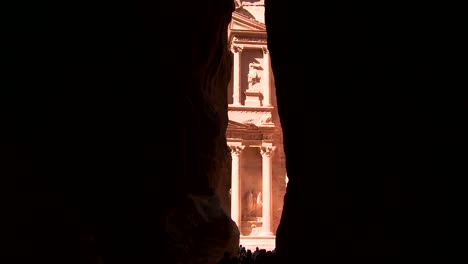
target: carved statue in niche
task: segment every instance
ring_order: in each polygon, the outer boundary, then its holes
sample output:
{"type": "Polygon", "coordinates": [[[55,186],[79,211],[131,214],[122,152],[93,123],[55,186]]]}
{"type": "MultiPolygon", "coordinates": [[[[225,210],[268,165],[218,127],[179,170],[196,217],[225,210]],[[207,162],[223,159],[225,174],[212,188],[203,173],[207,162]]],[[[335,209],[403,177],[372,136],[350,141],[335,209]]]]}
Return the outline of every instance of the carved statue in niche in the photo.
{"type": "Polygon", "coordinates": [[[255,206],[255,216],[258,217],[262,215],[262,192],[258,192],[256,197],[255,206]]]}
{"type": "Polygon", "coordinates": [[[243,4],[241,0],[234,0],[235,4],[235,8],[236,10],[242,8],[243,6],[243,4]]]}
{"type": "Polygon", "coordinates": [[[254,216],[255,210],[256,201],[255,199],[253,190],[251,190],[246,193],[245,206],[245,216],[250,217],[254,216]]]}
{"type": "Polygon", "coordinates": [[[259,218],[262,214],[262,192],[258,191],[258,192],[251,189],[244,194],[244,205],[243,216],[249,218],[254,217],[259,218]]]}
{"type": "Polygon", "coordinates": [[[251,62],[249,64],[248,81],[249,85],[248,89],[252,89],[260,83],[260,76],[258,73],[259,68],[260,70],[260,65],[257,63],[251,62]]]}

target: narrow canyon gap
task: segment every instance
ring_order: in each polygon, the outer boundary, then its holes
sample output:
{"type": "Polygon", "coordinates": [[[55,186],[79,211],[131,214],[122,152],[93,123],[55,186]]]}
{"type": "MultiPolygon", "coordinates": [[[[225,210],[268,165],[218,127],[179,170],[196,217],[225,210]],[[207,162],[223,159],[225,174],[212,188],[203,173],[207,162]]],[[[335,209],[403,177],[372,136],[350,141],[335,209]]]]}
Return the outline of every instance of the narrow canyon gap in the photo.
{"type": "MultiPolygon", "coordinates": [[[[12,259],[7,263],[216,263],[226,251],[236,254],[240,234],[220,201],[220,179],[230,174],[230,156],[226,145],[227,107],[226,89],[231,71],[232,57],[226,42],[227,29],[235,5],[229,0],[157,2],[139,1],[60,3],[46,6],[38,2],[12,6],[5,17],[12,25],[6,34],[4,54],[6,82],[0,90],[0,104],[3,136],[0,151],[0,179],[2,214],[2,255],[12,259]]],[[[467,86],[462,69],[466,62],[461,44],[464,30],[462,20],[453,7],[427,4],[423,6],[339,3],[334,1],[311,2],[307,6],[275,0],[264,0],[268,41],[283,132],[289,182],[276,241],[279,263],[293,263],[289,258],[299,258],[318,263],[377,263],[459,258],[463,252],[458,240],[464,236],[462,175],[466,175],[466,151],[460,154],[466,140],[466,105],[459,91],[467,86]]]]}

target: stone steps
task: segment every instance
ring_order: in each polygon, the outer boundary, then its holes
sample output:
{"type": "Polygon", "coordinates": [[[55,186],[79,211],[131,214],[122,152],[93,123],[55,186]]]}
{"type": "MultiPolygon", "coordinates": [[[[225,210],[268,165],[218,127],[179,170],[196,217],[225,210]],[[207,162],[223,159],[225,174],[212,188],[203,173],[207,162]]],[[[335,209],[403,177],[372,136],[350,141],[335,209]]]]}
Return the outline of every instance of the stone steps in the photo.
{"type": "Polygon", "coordinates": [[[252,252],[255,251],[256,247],[260,248],[258,249],[273,250],[275,247],[275,236],[241,236],[240,239],[240,245],[241,245],[246,248],[246,250],[250,249],[252,252]]]}

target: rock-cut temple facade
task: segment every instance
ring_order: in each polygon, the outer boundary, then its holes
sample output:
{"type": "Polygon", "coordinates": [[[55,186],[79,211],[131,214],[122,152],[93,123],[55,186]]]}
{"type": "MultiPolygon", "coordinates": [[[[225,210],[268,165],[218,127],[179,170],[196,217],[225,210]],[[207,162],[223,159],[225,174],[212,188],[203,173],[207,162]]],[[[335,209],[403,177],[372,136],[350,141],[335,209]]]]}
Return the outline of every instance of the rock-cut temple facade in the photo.
{"type": "Polygon", "coordinates": [[[228,88],[228,111],[229,121],[226,135],[232,158],[231,171],[230,206],[231,216],[238,226],[240,231],[240,243],[247,248],[255,249],[256,246],[267,249],[274,249],[275,233],[280,220],[287,181],[283,148],[281,126],[277,111],[274,80],[270,64],[270,57],[267,45],[266,28],[264,22],[264,10],[263,1],[236,1],[236,9],[233,13],[231,23],[228,30],[229,45],[233,56],[233,63],[231,81],[228,88]]]}

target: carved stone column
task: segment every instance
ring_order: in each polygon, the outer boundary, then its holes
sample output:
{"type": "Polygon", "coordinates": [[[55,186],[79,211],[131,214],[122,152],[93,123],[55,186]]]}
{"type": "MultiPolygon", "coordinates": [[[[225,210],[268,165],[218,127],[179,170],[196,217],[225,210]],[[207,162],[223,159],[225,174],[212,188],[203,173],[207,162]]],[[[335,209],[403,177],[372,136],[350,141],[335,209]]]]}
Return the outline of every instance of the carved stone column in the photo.
{"type": "Polygon", "coordinates": [[[234,55],[233,58],[233,64],[234,62],[233,69],[233,105],[241,105],[240,100],[241,102],[241,62],[240,55],[242,51],[243,47],[234,45],[230,48],[234,55]]]}
{"type": "Polygon", "coordinates": [[[240,172],[240,155],[245,146],[229,146],[231,150],[232,161],[231,184],[231,217],[235,223],[236,223],[240,231],[241,215],[241,209],[240,204],[241,206],[240,172]]]}
{"type": "Polygon", "coordinates": [[[263,106],[271,106],[271,93],[270,64],[270,55],[268,50],[267,47],[262,47],[263,55],[263,65],[264,63],[263,69],[264,67],[263,74],[263,88],[264,86],[263,93],[263,106]]]}
{"type": "Polygon", "coordinates": [[[272,161],[271,157],[276,147],[270,146],[260,146],[260,152],[262,156],[262,190],[263,194],[262,201],[263,199],[262,212],[262,231],[259,235],[266,236],[273,236],[271,221],[272,223],[272,201],[271,197],[272,193],[272,161]]]}

